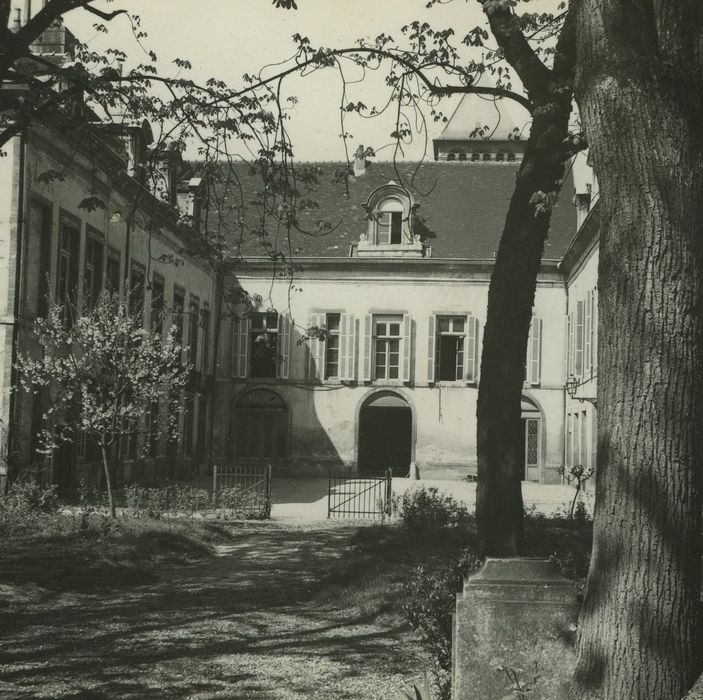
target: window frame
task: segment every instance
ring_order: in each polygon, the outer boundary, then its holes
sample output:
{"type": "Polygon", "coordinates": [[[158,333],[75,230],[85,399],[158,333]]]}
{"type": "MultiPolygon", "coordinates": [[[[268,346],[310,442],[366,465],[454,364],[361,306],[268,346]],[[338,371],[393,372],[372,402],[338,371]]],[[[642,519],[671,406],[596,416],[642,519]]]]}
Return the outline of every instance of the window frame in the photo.
{"type": "Polygon", "coordinates": [[[448,384],[465,383],[466,369],[465,362],[466,360],[467,326],[469,314],[436,314],[434,370],[435,383],[448,384]],[[454,379],[442,379],[441,374],[441,351],[442,337],[457,338],[457,346],[454,351],[455,356],[454,369],[454,379]],[[441,331],[439,327],[440,320],[446,320],[450,321],[450,331],[441,331]],[[453,330],[454,322],[461,319],[463,327],[461,332],[453,330]]]}
{"type": "Polygon", "coordinates": [[[83,299],[82,304],[84,308],[89,309],[94,308],[100,295],[104,288],[104,283],[106,260],[106,252],[105,237],[97,230],[87,225],[84,245],[83,268],[83,299]],[[93,259],[89,260],[89,248],[92,244],[99,247],[99,255],[100,259],[98,263],[93,259]],[[88,276],[90,272],[90,284],[88,281],[88,276]]]}

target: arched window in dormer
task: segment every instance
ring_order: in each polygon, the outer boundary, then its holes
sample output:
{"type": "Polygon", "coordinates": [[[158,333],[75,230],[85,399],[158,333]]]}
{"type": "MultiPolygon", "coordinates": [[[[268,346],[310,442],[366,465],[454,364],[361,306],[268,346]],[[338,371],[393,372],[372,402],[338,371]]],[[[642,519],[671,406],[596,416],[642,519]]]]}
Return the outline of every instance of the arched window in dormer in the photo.
{"type": "Polygon", "coordinates": [[[505,160],[505,156],[504,152],[500,151],[496,153],[495,161],[501,162],[505,160]]]}
{"type": "Polygon", "coordinates": [[[491,159],[491,154],[487,152],[484,152],[482,158],[483,156],[483,161],[490,161],[491,159]]]}
{"type": "Polygon", "coordinates": [[[479,161],[480,159],[480,153],[478,152],[472,152],[471,156],[471,160],[474,162],[479,161]]]}
{"type": "Polygon", "coordinates": [[[379,204],[376,216],[376,244],[380,245],[395,244],[399,244],[403,242],[403,219],[404,207],[402,202],[395,198],[389,198],[384,200],[379,204]]]}
{"type": "Polygon", "coordinates": [[[507,160],[510,161],[514,161],[515,159],[515,153],[511,152],[508,152],[507,156],[507,160]]]}
{"type": "Polygon", "coordinates": [[[460,153],[459,151],[458,159],[461,161],[465,161],[467,158],[466,152],[462,151],[460,153]]]}
{"type": "Polygon", "coordinates": [[[421,241],[414,239],[412,217],[416,206],[412,194],[404,187],[392,180],[371,193],[365,205],[367,216],[367,230],[361,234],[358,249],[359,254],[371,254],[378,253],[392,255],[394,250],[413,251],[422,251],[421,241]]]}
{"type": "Polygon", "coordinates": [[[447,156],[447,160],[449,161],[453,161],[456,159],[456,155],[454,152],[450,152],[447,156]]]}

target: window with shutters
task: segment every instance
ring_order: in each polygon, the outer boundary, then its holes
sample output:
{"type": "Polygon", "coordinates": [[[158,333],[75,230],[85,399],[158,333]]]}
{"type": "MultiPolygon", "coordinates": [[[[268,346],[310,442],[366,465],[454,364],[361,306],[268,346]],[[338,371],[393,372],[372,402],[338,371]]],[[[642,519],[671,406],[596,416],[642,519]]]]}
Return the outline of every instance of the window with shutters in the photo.
{"type": "Polygon", "coordinates": [[[534,386],[541,384],[541,366],[542,344],[542,320],[534,315],[531,321],[528,338],[525,366],[524,383],[534,386]]]}
{"type": "Polygon", "coordinates": [[[466,317],[460,316],[437,316],[437,324],[435,358],[435,379],[439,381],[453,381],[462,380],[464,376],[465,328],[466,324],[466,317]]]}
{"type": "Polygon", "coordinates": [[[580,379],[591,369],[593,357],[593,344],[592,327],[593,321],[592,306],[588,306],[585,300],[577,300],[567,318],[567,362],[568,376],[574,376],[580,379]]]}
{"type": "Polygon", "coordinates": [[[403,316],[374,316],[373,320],[374,332],[374,379],[400,379],[401,363],[401,345],[403,316]]]}
{"type": "Polygon", "coordinates": [[[183,319],[185,304],[185,291],[179,287],[174,287],[172,310],[172,324],[174,328],[174,333],[177,344],[182,344],[183,340],[183,319]]]}
{"type": "Polygon", "coordinates": [[[94,307],[103,288],[104,245],[103,242],[97,233],[90,232],[86,237],[85,244],[83,286],[83,306],[88,309],[94,307]]]}
{"type": "Polygon", "coordinates": [[[254,378],[274,378],[278,375],[276,371],[278,350],[278,313],[253,313],[250,319],[249,344],[249,355],[251,359],[250,376],[254,378]]]}
{"type": "Polygon", "coordinates": [[[163,277],[154,273],[152,280],[151,307],[151,323],[152,333],[160,339],[163,335],[163,320],[165,300],[165,283],[163,277]]]}
{"type": "Polygon", "coordinates": [[[30,201],[29,214],[28,258],[27,262],[28,268],[27,278],[29,282],[25,299],[26,307],[31,313],[42,317],[47,314],[50,298],[49,282],[51,269],[52,226],[52,209],[49,204],[33,199],[30,201]]]}
{"type": "Polygon", "coordinates": [[[75,315],[78,291],[79,269],[80,224],[63,215],[60,221],[57,269],[57,303],[63,306],[63,313],[64,321],[69,322],[75,315]]]}
{"type": "Polygon", "coordinates": [[[232,367],[232,376],[239,378],[268,378],[289,379],[291,321],[288,315],[271,310],[267,312],[245,313],[235,315],[233,322],[232,367]]]}
{"type": "Polygon", "coordinates": [[[145,294],[145,270],[143,266],[135,262],[132,262],[130,272],[129,299],[129,305],[130,315],[139,323],[143,322],[145,294]]]}
{"type": "Polygon", "coordinates": [[[105,282],[105,289],[112,293],[119,293],[120,289],[120,280],[121,258],[120,251],[109,246],[106,259],[105,282]]]}
{"type": "Polygon", "coordinates": [[[201,312],[202,349],[201,354],[201,368],[204,374],[209,374],[212,370],[212,365],[210,359],[210,312],[209,308],[204,308],[201,312]]]}
{"type": "Polygon", "coordinates": [[[200,322],[200,302],[198,297],[191,294],[189,314],[188,340],[189,356],[189,360],[195,371],[199,371],[198,357],[200,322]]]}
{"type": "Polygon", "coordinates": [[[478,378],[479,354],[479,320],[469,314],[464,315],[432,315],[429,320],[428,339],[428,383],[464,381],[470,383],[476,382],[478,378]]]}
{"type": "Polygon", "coordinates": [[[324,375],[325,379],[339,378],[340,361],[340,328],[341,314],[326,314],[325,362],[325,370],[324,375]]]}
{"type": "Polygon", "coordinates": [[[355,320],[352,315],[341,312],[311,313],[308,327],[311,332],[308,343],[309,356],[308,371],[308,377],[313,380],[336,382],[347,381],[355,381],[355,320]]]}

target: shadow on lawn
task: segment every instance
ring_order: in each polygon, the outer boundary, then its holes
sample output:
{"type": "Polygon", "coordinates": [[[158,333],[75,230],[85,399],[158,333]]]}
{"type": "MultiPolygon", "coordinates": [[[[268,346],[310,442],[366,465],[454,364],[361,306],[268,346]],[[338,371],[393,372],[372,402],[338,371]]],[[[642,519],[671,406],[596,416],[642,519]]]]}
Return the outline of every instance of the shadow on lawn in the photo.
{"type": "MultiPolygon", "coordinates": [[[[234,531],[228,544],[219,547],[219,555],[204,562],[168,566],[144,581],[122,581],[118,587],[84,589],[71,580],[42,590],[38,598],[0,613],[0,697],[34,694],[44,697],[213,697],[360,697],[356,683],[399,675],[409,678],[422,662],[420,651],[400,613],[400,591],[407,569],[420,561],[420,548],[408,549],[407,534],[395,528],[357,528],[350,526],[284,530],[270,523],[246,526],[234,531]]],[[[1,571],[0,584],[8,581],[1,571]]]]}

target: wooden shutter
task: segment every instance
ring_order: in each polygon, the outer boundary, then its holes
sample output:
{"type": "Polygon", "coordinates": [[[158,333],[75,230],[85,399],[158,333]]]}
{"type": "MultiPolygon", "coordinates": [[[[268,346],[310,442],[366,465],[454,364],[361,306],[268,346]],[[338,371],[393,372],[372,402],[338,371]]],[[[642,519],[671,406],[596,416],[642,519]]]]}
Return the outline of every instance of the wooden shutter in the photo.
{"type": "Polygon", "coordinates": [[[593,331],[592,336],[592,356],[591,367],[593,372],[596,371],[598,364],[598,291],[596,286],[592,292],[592,305],[591,322],[593,331]]]}
{"type": "Polygon", "coordinates": [[[354,315],[343,313],[340,316],[340,339],[339,362],[339,378],[343,381],[355,381],[355,322],[354,315]]]}
{"type": "Polygon", "coordinates": [[[574,324],[573,313],[569,313],[567,316],[567,377],[574,376],[574,324]]]}
{"type": "Polygon", "coordinates": [[[246,378],[248,375],[248,357],[250,320],[248,317],[242,318],[235,316],[233,319],[233,343],[232,366],[232,375],[237,378],[246,378]]]}
{"type": "Polygon", "coordinates": [[[528,363],[527,367],[528,373],[528,383],[535,385],[539,384],[541,380],[541,360],[542,338],[542,319],[533,316],[530,329],[528,344],[528,363]]]}
{"type": "Polygon", "coordinates": [[[432,314],[429,318],[428,331],[428,348],[427,371],[427,380],[429,384],[435,382],[435,368],[436,334],[436,316],[432,314]]]}
{"type": "MultiPolygon", "coordinates": [[[[308,351],[309,351],[307,368],[308,372],[308,378],[314,380],[324,379],[324,354],[325,344],[316,336],[308,339],[308,351]]],[[[324,322],[325,318],[323,314],[314,313],[310,315],[309,327],[319,329],[324,322]]]]}
{"type": "Polygon", "coordinates": [[[364,346],[363,369],[363,381],[370,382],[372,377],[372,363],[373,341],[373,315],[367,314],[364,320],[364,346]]]}
{"type": "Polygon", "coordinates": [[[591,296],[592,292],[589,290],[586,295],[584,327],[584,374],[588,375],[591,370],[591,296]]]}
{"type": "Polygon", "coordinates": [[[290,351],[291,323],[288,314],[284,313],[280,313],[278,317],[278,378],[288,379],[290,372],[290,351]]]}
{"type": "Polygon", "coordinates": [[[583,377],[583,363],[584,331],[584,302],[581,300],[576,302],[575,335],[574,370],[574,374],[578,377],[583,377]]]}
{"type": "Polygon", "coordinates": [[[403,314],[403,337],[401,342],[402,346],[402,357],[401,378],[403,382],[410,382],[411,373],[412,338],[411,333],[412,329],[411,324],[411,318],[409,314],[403,314]]]}
{"type": "Polygon", "coordinates": [[[476,383],[478,378],[479,352],[479,323],[478,319],[472,316],[468,316],[467,321],[467,329],[464,347],[465,380],[469,383],[476,383]]]}

